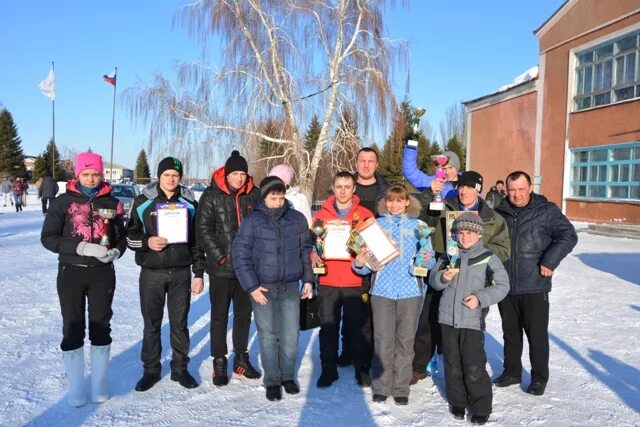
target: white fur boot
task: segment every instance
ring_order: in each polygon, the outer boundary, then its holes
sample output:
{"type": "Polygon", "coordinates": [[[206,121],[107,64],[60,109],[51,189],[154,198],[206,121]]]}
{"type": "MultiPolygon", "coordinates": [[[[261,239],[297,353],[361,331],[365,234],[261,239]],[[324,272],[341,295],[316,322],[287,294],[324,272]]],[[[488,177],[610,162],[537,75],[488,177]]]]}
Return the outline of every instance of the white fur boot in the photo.
{"type": "Polygon", "coordinates": [[[110,345],[102,346],[95,346],[91,345],[91,395],[93,403],[102,403],[108,400],[110,396],[108,390],[107,371],[110,354],[110,345]]]}
{"type": "Polygon", "coordinates": [[[86,395],[84,385],[84,347],[77,348],[79,349],[68,351],[64,351],[63,354],[65,369],[68,381],[68,393],[67,400],[69,405],[75,407],[83,406],[86,402],[86,395]]]}

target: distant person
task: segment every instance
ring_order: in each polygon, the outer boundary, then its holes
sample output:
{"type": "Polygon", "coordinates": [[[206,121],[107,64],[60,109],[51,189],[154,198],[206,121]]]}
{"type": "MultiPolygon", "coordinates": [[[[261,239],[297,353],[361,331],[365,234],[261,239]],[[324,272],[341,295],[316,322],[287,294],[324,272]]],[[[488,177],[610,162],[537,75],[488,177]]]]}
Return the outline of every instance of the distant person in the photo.
{"type": "MultiPolygon", "coordinates": [[[[419,226],[426,227],[425,223],[416,218],[420,212],[420,203],[402,185],[392,185],[386,191],[377,210],[381,216],[376,220],[382,230],[392,238],[400,255],[375,272],[372,282],[371,297],[374,331],[374,355],[371,368],[372,386],[372,398],[374,402],[384,402],[391,395],[397,405],[407,405],[410,391],[410,380],[412,376],[413,344],[416,325],[422,302],[422,278],[413,275],[412,270],[417,252],[421,254],[423,265],[432,269],[436,262],[430,239],[425,247],[420,246],[421,236],[417,230],[419,226]]],[[[353,269],[357,274],[368,275],[374,271],[366,264],[370,257],[370,251],[363,251],[354,260],[353,269]]]]}
{"type": "Polygon", "coordinates": [[[485,198],[485,202],[493,209],[500,205],[504,198],[508,195],[504,189],[504,183],[502,180],[498,180],[495,185],[491,187],[490,191],[487,194],[485,198]]]}
{"type": "Polygon", "coordinates": [[[139,280],[140,303],[144,324],[141,357],[145,373],[135,386],[136,391],[145,392],[161,379],[161,326],[166,303],[168,313],[172,354],[171,367],[171,379],[187,389],[196,388],[198,384],[188,370],[190,339],[187,320],[192,296],[202,292],[205,266],[204,253],[196,246],[195,225],[196,201],[192,191],[180,184],[183,174],[183,163],[175,157],[167,157],[159,162],[157,169],[158,182],[145,185],[143,193],[134,200],[127,232],[127,243],[129,248],[136,252],[135,261],[141,268],[139,280]],[[167,238],[159,235],[158,222],[158,210],[167,205],[177,209],[186,209],[186,242],[169,243],[167,238]],[[195,277],[191,277],[192,270],[195,277]]]}
{"type": "Polygon", "coordinates": [[[42,179],[42,181],[38,189],[38,196],[41,200],[42,206],[42,211],[46,216],[48,205],[56,196],[58,192],[58,186],[56,181],[52,178],[50,174],[46,173],[45,174],[42,179]]]}
{"type": "Polygon", "coordinates": [[[20,212],[23,210],[24,194],[25,191],[24,188],[23,178],[16,178],[13,183],[11,191],[14,199],[15,206],[16,212],[20,212]]]}
{"type": "Polygon", "coordinates": [[[521,383],[523,340],[523,331],[529,343],[529,355],[531,366],[531,382],[526,391],[536,397],[544,394],[549,377],[549,342],[548,333],[549,311],[549,293],[552,287],[552,276],[562,260],[574,249],[578,239],[574,227],[558,207],[543,196],[534,193],[530,176],[522,170],[510,173],[506,180],[508,197],[495,209],[505,220],[511,235],[511,255],[506,265],[510,281],[510,293],[499,305],[504,339],[504,371],[493,383],[499,388],[521,383]]]}
{"type": "Polygon", "coordinates": [[[284,183],[286,187],[286,192],[285,196],[295,210],[303,214],[310,227],[312,215],[309,202],[305,194],[303,194],[298,186],[293,187],[291,184],[295,175],[294,170],[289,165],[281,164],[272,168],[267,175],[271,176],[275,176],[281,179],[284,183]]]}
{"type": "Polygon", "coordinates": [[[8,202],[10,202],[11,206],[13,206],[12,194],[11,192],[12,188],[12,184],[7,176],[4,176],[0,186],[2,190],[3,196],[3,202],[4,202],[3,206],[6,207],[8,202]]]}
{"type": "Polygon", "coordinates": [[[296,367],[300,321],[300,300],[311,297],[313,276],[310,258],[312,242],[308,223],[303,214],[291,207],[285,198],[285,182],[276,176],[268,176],[260,182],[261,201],[254,212],[243,221],[233,243],[234,270],[243,288],[251,295],[254,316],[258,332],[266,398],[271,401],[282,400],[282,386],[287,394],[297,394],[300,390],[296,378],[296,367]],[[303,284],[300,290],[300,280],[303,284]]]}
{"type": "Polygon", "coordinates": [[[22,188],[23,191],[22,204],[23,207],[27,207],[27,202],[29,185],[28,181],[24,178],[21,178],[22,188]]]}
{"type": "Polygon", "coordinates": [[[508,276],[500,259],[485,247],[482,240],[483,232],[483,221],[476,213],[464,212],[454,222],[452,227],[460,251],[459,272],[445,267],[449,262],[446,256],[442,256],[430,276],[430,285],[435,289],[442,291],[438,320],[441,326],[445,371],[446,394],[451,413],[457,420],[464,420],[467,405],[471,411],[471,424],[486,424],[492,411],[492,388],[491,381],[486,369],[487,358],[484,349],[484,334],[486,309],[502,300],[508,292],[509,288],[508,276]]]}
{"type": "Polygon", "coordinates": [[[65,370],[69,385],[68,402],[71,406],[78,407],[86,404],[84,346],[87,311],[88,315],[89,338],[91,343],[91,400],[96,403],[101,403],[109,399],[107,369],[110,356],[112,305],[116,283],[113,261],[122,255],[126,248],[125,231],[123,223],[124,211],[122,203],[110,194],[112,186],[104,181],[102,157],[98,153],[86,152],[77,155],[75,161],[75,179],[67,183],[66,192],[52,201],[45,217],[40,240],[44,247],[58,255],[59,264],[57,279],[57,290],[61,308],[63,337],[60,347],[63,353],[65,370]]]}
{"type": "Polygon", "coordinates": [[[211,183],[200,197],[196,218],[196,228],[197,244],[204,250],[206,257],[206,270],[209,275],[209,290],[211,305],[210,339],[213,362],[213,384],[218,387],[227,385],[229,381],[227,369],[227,326],[231,301],[233,301],[233,342],[234,360],[233,369],[236,374],[251,379],[259,379],[262,375],[253,366],[249,360],[248,343],[252,309],[250,296],[242,287],[236,276],[233,265],[232,244],[243,220],[253,211],[260,201],[260,194],[248,172],[247,160],[234,150],[223,166],[213,172],[211,183]]]}

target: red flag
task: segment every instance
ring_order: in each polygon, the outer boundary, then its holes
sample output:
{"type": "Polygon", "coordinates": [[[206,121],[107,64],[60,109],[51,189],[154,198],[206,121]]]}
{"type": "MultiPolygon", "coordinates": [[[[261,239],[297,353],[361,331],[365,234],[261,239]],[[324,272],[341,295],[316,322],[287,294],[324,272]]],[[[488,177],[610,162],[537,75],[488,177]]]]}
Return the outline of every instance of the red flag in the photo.
{"type": "Polygon", "coordinates": [[[115,69],[112,73],[107,75],[103,75],[103,80],[108,83],[109,83],[114,86],[116,85],[116,77],[117,69],[115,69]]]}

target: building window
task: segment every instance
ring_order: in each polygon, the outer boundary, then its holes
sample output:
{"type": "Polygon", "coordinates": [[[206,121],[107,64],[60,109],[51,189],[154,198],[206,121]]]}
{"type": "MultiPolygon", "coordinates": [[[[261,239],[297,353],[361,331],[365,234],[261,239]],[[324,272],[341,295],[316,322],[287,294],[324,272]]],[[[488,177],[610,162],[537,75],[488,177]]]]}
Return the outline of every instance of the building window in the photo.
{"type": "Polygon", "coordinates": [[[570,194],[572,198],[587,199],[614,199],[622,201],[640,201],[640,142],[598,147],[571,149],[571,178],[570,183],[571,189],[570,194]]]}
{"type": "Polygon", "coordinates": [[[613,103],[635,98],[640,98],[640,31],[632,33],[597,46],[577,53],[576,82],[574,101],[574,111],[613,103]]]}

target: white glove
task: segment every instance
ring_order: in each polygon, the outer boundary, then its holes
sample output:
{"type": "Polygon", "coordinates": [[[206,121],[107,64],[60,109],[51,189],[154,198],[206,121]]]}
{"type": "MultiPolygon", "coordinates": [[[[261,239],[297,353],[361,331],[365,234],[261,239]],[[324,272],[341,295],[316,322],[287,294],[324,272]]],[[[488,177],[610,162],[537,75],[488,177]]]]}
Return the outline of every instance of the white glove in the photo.
{"type": "Polygon", "coordinates": [[[105,256],[103,257],[98,257],[98,260],[104,263],[108,263],[113,261],[119,257],[120,256],[120,252],[118,249],[114,248],[107,251],[105,256]]]}
{"type": "Polygon", "coordinates": [[[99,258],[104,257],[108,251],[106,247],[98,244],[86,242],[80,242],[76,249],[76,253],[81,256],[85,256],[99,258]]]}

